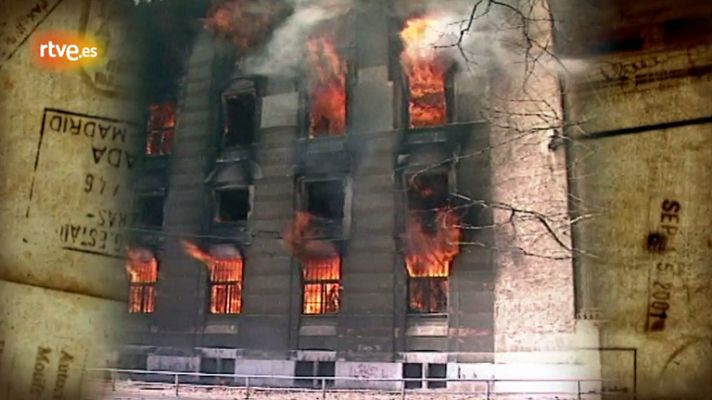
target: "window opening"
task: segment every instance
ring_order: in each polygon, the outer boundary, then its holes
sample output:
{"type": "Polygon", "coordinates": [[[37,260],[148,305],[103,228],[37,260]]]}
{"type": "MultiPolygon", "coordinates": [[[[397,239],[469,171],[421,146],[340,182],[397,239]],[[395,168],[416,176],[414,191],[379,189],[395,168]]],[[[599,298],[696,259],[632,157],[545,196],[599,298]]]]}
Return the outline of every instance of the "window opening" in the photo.
{"type": "Polygon", "coordinates": [[[152,313],[155,309],[155,301],[158,263],[152,251],[146,249],[134,248],[128,251],[128,259],[126,268],[129,278],[129,313],[152,313]]]}
{"type": "Polygon", "coordinates": [[[146,155],[166,155],[171,153],[175,134],[176,120],[176,106],[175,102],[164,102],[149,105],[149,115],[147,125],[146,155]]]}

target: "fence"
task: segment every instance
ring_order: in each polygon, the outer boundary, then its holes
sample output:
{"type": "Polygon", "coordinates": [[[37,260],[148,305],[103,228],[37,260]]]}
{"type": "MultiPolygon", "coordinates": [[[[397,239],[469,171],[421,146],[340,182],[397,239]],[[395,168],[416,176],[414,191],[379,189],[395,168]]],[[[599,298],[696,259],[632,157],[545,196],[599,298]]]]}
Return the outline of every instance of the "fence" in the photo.
{"type": "MultiPolygon", "coordinates": [[[[270,375],[248,375],[183,372],[101,368],[87,371],[103,374],[103,379],[109,380],[112,392],[117,390],[117,383],[132,381],[147,384],[154,383],[168,385],[177,398],[181,393],[181,387],[194,389],[204,387],[224,386],[241,390],[245,399],[249,399],[252,393],[260,391],[307,391],[321,394],[321,399],[326,399],[328,393],[351,392],[375,392],[395,394],[401,400],[411,397],[417,397],[425,392],[451,395],[477,396],[487,400],[521,396],[548,398],[584,400],[589,399],[600,399],[603,380],[582,378],[576,379],[505,379],[483,378],[379,378],[290,376],[270,375]],[[436,386],[443,389],[426,390],[421,389],[424,382],[427,387],[436,386]],[[419,383],[421,388],[416,389],[408,388],[419,383]],[[552,386],[557,386],[556,390],[546,391],[552,386]],[[531,389],[514,390],[518,387],[531,389]],[[382,389],[387,385],[391,389],[382,389]]],[[[635,398],[635,393],[605,393],[618,395],[622,398],[635,398]]]]}

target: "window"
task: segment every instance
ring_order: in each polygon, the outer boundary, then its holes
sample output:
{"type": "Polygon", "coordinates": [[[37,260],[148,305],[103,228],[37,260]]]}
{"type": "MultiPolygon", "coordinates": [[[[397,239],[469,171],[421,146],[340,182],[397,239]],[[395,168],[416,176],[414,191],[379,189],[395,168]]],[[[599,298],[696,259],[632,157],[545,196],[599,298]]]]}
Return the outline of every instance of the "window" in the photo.
{"type": "MultiPolygon", "coordinates": [[[[235,374],[235,359],[229,358],[223,358],[201,357],[200,368],[200,372],[206,374],[235,374]]],[[[218,385],[222,385],[227,384],[233,381],[233,378],[221,377],[202,377],[199,383],[218,385]]]]}
{"type": "Polygon", "coordinates": [[[418,313],[443,313],[447,311],[447,304],[448,282],[447,277],[408,277],[408,308],[409,312],[418,313]]]}
{"type": "Polygon", "coordinates": [[[332,180],[305,181],[304,186],[304,193],[306,205],[306,211],[315,216],[326,219],[333,220],[341,220],[344,216],[345,192],[345,182],[341,179],[330,179],[332,180]]]}
{"type": "Polygon", "coordinates": [[[201,357],[200,371],[201,373],[214,374],[233,374],[235,371],[235,358],[223,358],[201,357]]]}
{"type": "Polygon", "coordinates": [[[459,252],[459,245],[461,234],[459,217],[449,204],[450,182],[447,170],[406,176],[406,214],[402,245],[408,278],[408,311],[412,313],[443,313],[447,311],[448,280],[452,260],[459,252]]]}
{"type": "Polygon", "coordinates": [[[447,364],[439,363],[430,363],[426,364],[420,363],[403,363],[403,377],[408,379],[405,383],[405,387],[408,389],[412,389],[423,388],[423,378],[425,375],[427,382],[427,388],[432,389],[443,388],[447,387],[446,381],[429,380],[432,379],[443,379],[447,378],[447,364]]]}
{"type": "Polygon", "coordinates": [[[141,225],[145,227],[160,227],[163,225],[164,213],[164,195],[147,195],[139,197],[138,211],[139,213],[141,225]]]}
{"type": "MultiPolygon", "coordinates": [[[[297,361],[295,368],[295,377],[318,377],[322,378],[335,377],[335,362],[331,361],[297,361]]],[[[321,379],[297,379],[296,384],[301,387],[312,387],[317,388],[321,386],[321,379]]],[[[326,387],[334,387],[334,379],[326,380],[326,387]]]]}
{"type": "Polygon", "coordinates": [[[126,267],[129,278],[129,313],[152,313],[155,308],[155,287],[157,280],[157,275],[158,263],[152,251],[145,249],[130,249],[128,253],[128,262],[126,267]]]}
{"type": "Polygon", "coordinates": [[[225,244],[213,246],[208,254],[195,244],[182,240],[182,245],[185,252],[208,267],[210,274],[209,278],[210,290],[210,300],[209,313],[214,314],[239,314],[241,310],[241,295],[244,263],[240,252],[234,245],[225,244]]]}
{"type": "Polygon", "coordinates": [[[230,189],[220,189],[215,191],[216,210],[214,220],[223,223],[233,223],[247,220],[251,210],[251,197],[249,188],[232,188],[230,189]]]}
{"type": "Polygon", "coordinates": [[[254,90],[251,91],[227,93],[223,95],[224,113],[224,147],[248,146],[254,143],[257,119],[256,94],[254,90]]]}
{"type": "Polygon", "coordinates": [[[414,17],[405,21],[399,36],[402,44],[402,51],[399,58],[405,82],[404,86],[407,106],[408,124],[410,128],[419,128],[443,125],[448,121],[447,87],[448,71],[450,63],[432,42],[434,37],[438,36],[437,28],[431,19],[424,17],[414,17]]]}
{"type": "Polygon", "coordinates": [[[422,388],[422,383],[421,381],[423,376],[422,371],[423,365],[419,363],[403,363],[403,377],[408,380],[405,381],[405,385],[406,389],[422,388]]]}
{"type": "Polygon", "coordinates": [[[439,209],[447,206],[450,192],[448,174],[444,171],[440,173],[420,173],[409,176],[407,180],[407,196],[409,210],[422,213],[434,209],[439,209]]]}
{"type": "Polygon", "coordinates": [[[309,102],[308,107],[308,138],[325,137],[333,137],[344,136],[346,132],[346,123],[347,93],[346,89],[347,63],[337,49],[333,39],[335,35],[325,32],[313,36],[307,40],[307,51],[306,55],[308,91],[309,102]]]}
{"type": "Polygon", "coordinates": [[[296,232],[302,234],[301,239],[311,240],[318,239],[342,239],[348,234],[350,221],[350,199],[347,195],[347,180],[343,178],[312,180],[301,178],[299,182],[298,205],[297,215],[301,216],[301,229],[296,232]]]}
{"type": "MultiPolygon", "coordinates": [[[[442,379],[447,378],[447,364],[429,363],[427,371],[427,378],[442,379]]],[[[436,381],[428,380],[427,385],[429,389],[446,388],[447,386],[447,381],[436,381]]]]}
{"type": "Polygon", "coordinates": [[[340,303],[340,283],[341,259],[339,255],[331,257],[304,261],[302,264],[303,274],[303,313],[314,315],[335,313],[339,311],[340,303]]]}
{"type": "Polygon", "coordinates": [[[210,272],[211,301],[210,308],[210,314],[239,314],[241,310],[241,297],[243,266],[243,262],[241,258],[235,258],[233,259],[213,259],[209,266],[210,272]]]}
{"type": "Polygon", "coordinates": [[[176,117],[176,104],[173,102],[163,102],[149,105],[149,114],[147,128],[146,155],[163,155],[170,154],[172,150],[173,141],[175,133],[176,117]]]}

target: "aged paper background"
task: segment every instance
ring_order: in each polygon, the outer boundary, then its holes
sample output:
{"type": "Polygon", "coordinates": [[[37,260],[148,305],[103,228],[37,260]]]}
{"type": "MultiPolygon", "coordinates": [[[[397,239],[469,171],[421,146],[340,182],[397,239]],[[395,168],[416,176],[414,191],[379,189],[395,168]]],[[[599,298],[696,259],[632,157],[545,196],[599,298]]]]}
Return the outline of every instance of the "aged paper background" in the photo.
{"type": "Polygon", "coordinates": [[[121,332],[127,286],[123,256],[126,244],[124,229],[133,219],[128,184],[128,173],[135,160],[137,130],[143,117],[126,95],[131,92],[132,41],[123,34],[130,31],[124,24],[122,7],[132,2],[88,0],[2,0],[0,22],[0,196],[0,338],[2,345],[0,381],[0,399],[78,399],[80,391],[87,388],[83,370],[85,366],[102,366],[104,360],[114,357],[116,338],[121,332]],[[84,68],[67,71],[51,71],[40,68],[32,58],[32,37],[43,32],[59,30],[93,36],[99,43],[100,62],[91,69],[84,68]]]}
{"type": "Polygon", "coordinates": [[[3,306],[0,316],[0,399],[79,399],[97,389],[91,386],[94,381],[87,379],[85,368],[103,364],[112,353],[112,347],[117,344],[118,336],[116,315],[121,315],[124,309],[124,303],[103,300],[81,295],[71,294],[20,284],[0,282],[0,300],[3,306]]]}
{"type": "MultiPolygon", "coordinates": [[[[0,105],[0,157],[2,164],[0,220],[4,225],[0,239],[0,278],[80,293],[117,298],[123,296],[125,278],[119,272],[123,264],[120,259],[125,241],[120,229],[131,221],[126,176],[135,156],[136,121],[142,119],[122,96],[127,83],[121,65],[130,61],[130,49],[115,50],[116,45],[122,42],[119,29],[108,29],[106,24],[118,24],[104,3],[98,1],[62,0],[43,18],[34,32],[46,30],[84,30],[98,38],[108,61],[91,71],[80,70],[57,72],[40,69],[32,59],[30,40],[19,46],[13,56],[0,64],[0,81],[4,90],[0,105]]],[[[12,22],[33,7],[32,3],[16,1],[8,8],[17,12],[4,16],[12,22]]],[[[50,4],[41,0],[38,4],[50,4]]]]}
{"type": "Polygon", "coordinates": [[[667,398],[708,395],[712,389],[712,338],[709,333],[712,325],[712,220],[712,80],[712,46],[696,45],[674,51],[605,59],[595,64],[571,86],[568,108],[571,112],[571,121],[583,122],[576,132],[578,141],[573,150],[574,159],[573,184],[576,191],[575,203],[582,219],[577,228],[581,249],[598,257],[581,257],[580,268],[584,270],[592,298],[582,300],[600,312],[603,379],[610,380],[605,389],[612,392],[631,393],[635,387],[640,398],[663,395],[667,398]]]}

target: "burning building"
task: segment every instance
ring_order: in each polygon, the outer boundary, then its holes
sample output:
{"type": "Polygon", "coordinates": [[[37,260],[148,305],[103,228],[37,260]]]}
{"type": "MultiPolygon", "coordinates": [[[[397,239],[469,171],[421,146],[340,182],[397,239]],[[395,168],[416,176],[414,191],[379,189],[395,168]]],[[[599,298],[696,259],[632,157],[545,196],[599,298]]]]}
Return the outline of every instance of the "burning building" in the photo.
{"type": "MultiPolygon", "coordinates": [[[[522,94],[500,82],[512,78],[482,66],[473,71],[457,63],[457,52],[433,46],[442,24],[441,17],[403,2],[370,2],[310,25],[303,37],[295,75],[250,70],[250,53],[245,36],[239,35],[239,45],[225,35],[233,30],[228,17],[241,2],[226,8],[214,7],[206,30],[198,29],[174,101],[149,107],[147,152],[135,185],[142,212],[132,245],[142,257],[128,257],[132,285],[151,285],[137,301],[131,288],[132,339],[121,359],[122,366],[134,368],[308,377],[414,378],[407,387],[443,387],[432,378],[527,377],[527,365],[535,360],[550,377],[586,376],[594,363],[570,349],[591,345],[575,319],[569,230],[537,221],[538,203],[551,215],[567,215],[566,171],[563,150],[547,147],[550,135],[529,135],[521,149],[516,140],[523,130],[550,132],[523,117],[514,129],[487,111],[501,96],[522,94]],[[524,160],[507,164],[505,155],[526,150],[524,160]],[[543,256],[526,247],[535,242],[543,256]]],[[[557,80],[535,74],[531,81],[548,99],[559,96],[557,80]]],[[[334,384],[398,387],[398,382],[338,382],[334,384]]],[[[498,103],[497,108],[512,111],[523,103],[498,103]]]]}

